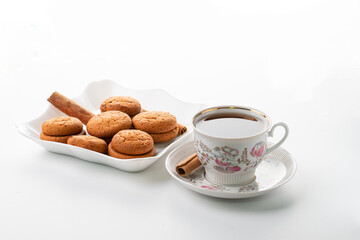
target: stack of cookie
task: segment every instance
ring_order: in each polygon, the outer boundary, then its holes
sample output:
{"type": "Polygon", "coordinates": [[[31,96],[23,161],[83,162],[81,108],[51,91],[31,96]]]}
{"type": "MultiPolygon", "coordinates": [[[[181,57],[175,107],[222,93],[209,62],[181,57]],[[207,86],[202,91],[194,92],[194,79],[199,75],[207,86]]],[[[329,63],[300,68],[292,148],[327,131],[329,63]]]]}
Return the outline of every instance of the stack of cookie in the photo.
{"type": "Polygon", "coordinates": [[[185,132],[187,128],[177,123],[176,117],[169,113],[160,111],[146,111],[142,109],[139,101],[132,97],[126,96],[120,96],[110,97],[103,101],[100,107],[101,113],[96,115],[85,109],[73,101],[56,92],[48,99],[57,108],[71,117],[60,117],[44,122],[42,128],[41,139],[51,141],[61,142],[95,151],[101,153],[108,153],[110,156],[123,159],[151,157],[156,154],[154,143],[159,143],[171,140],[185,132]],[[86,124],[88,135],[84,136],[83,123],[86,124]]]}
{"type": "Polygon", "coordinates": [[[102,153],[107,153],[107,145],[105,141],[101,139],[91,136],[87,136],[85,131],[83,129],[83,124],[79,119],[72,117],[63,116],[50,119],[46,121],[42,124],[42,131],[39,137],[43,140],[64,143],[88,149],[94,151],[102,153]]]}
{"type": "Polygon", "coordinates": [[[81,135],[83,136],[74,136],[70,137],[67,141],[67,144],[80,147],[83,148],[101,153],[102,153],[106,154],[108,149],[107,143],[103,140],[93,136],[85,135],[81,135]]]}
{"type": "Polygon", "coordinates": [[[176,118],[168,112],[156,111],[149,111],[140,113],[133,117],[132,121],[134,128],[149,133],[153,139],[155,143],[159,143],[168,141],[174,138],[178,135],[179,129],[176,118]]]}
{"type": "MultiPolygon", "coordinates": [[[[115,97],[110,97],[103,101],[100,107],[100,109],[103,113],[109,111],[120,111],[129,115],[132,121],[133,127],[138,130],[146,132],[152,137],[155,143],[159,143],[164,142],[171,140],[176,137],[179,133],[179,126],[175,117],[169,113],[160,111],[148,111],[142,110],[140,102],[136,99],[132,97],[124,96],[113,96],[115,97]]],[[[93,117],[87,125],[88,130],[89,134],[99,137],[103,138],[104,137],[96,133],[89,131],[89,123],[91,122],[90,126],[93,126],[93,117]]],[[[108,136],[105,139],[108,143],[112,136],[108,136]]]]}
{"type": "Polygon", "coordinates": [[[130,117],[126,113],[119,111],[107,111],[94,116],[88,121],[87,126],[87,132],[91,135],[100,138],[104,139],[108,144],[111,140],[115,134],[122,130],[129,129],[132,127],[132,122],[130,117]]]}
{"type": "Polygon", "coordinates": [[[153,140],[151,136],[145,132],[137,130],[123,130],[117,133],[113,138],[111,142],[108,147],[108,151],[110,156],[123,159],[140,158],[155,156],[156,153],[153,140]]]}
{"type": "Polygon", "coordinates": [[[84,135],[85,133],[82,122],[78,119],[73,117],[61,116],[63,117],[58,117],[50,119],[46,121],[42,124],[42,131],[39,137],[43,140],[58,142],[63,143],[67,143],[67,141],[71,136],[76,135],[84,135]]]}
{"type": "Polygon", "coordinates": [[[104,100],[102,103],[100,107],[101,112],[114,111],[120,111],[129,115],[131,118],[142,111],[141,105],[139,101],[136,99],[132,97],[126,96],[113,96],[115,97],[110,97],[104,100]]]}

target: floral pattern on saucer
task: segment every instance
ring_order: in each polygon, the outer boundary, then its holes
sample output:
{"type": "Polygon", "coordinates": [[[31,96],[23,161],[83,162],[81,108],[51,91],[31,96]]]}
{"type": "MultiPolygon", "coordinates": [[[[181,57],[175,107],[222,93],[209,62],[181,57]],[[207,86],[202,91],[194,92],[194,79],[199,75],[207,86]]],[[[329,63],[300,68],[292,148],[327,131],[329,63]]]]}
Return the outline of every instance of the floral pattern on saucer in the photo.
{"type": "Polygon", "coordinates": [[[258,185],[255,180],[251,183],[243,186],[226,186],[209,182],[205,177],[204,170],[202,166],[187,176],[186,177],[182,177],[183,180],[197,187],[200,187],[206,189],[210,191],[231,192],[254,192],[258,191],[258,185]]]}

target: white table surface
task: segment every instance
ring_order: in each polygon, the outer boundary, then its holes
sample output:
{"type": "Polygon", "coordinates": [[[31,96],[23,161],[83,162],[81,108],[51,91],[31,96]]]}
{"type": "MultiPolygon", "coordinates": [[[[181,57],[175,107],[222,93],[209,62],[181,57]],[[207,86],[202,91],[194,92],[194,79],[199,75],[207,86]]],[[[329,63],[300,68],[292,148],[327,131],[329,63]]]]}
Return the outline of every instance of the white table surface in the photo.
{"type": "Polygon", "coordinates": [[[223,0],[185,1],[17,1],[0,2],[0,102],[1,106],[0,171],[0,239],[194,239],[360,239],[360,160],[359,156],[360,116],[360,1],[341,0],[335,1],[315,0],[295,1],[227,1],[223,0]],[[185,101],[212,104],[236,104],[255,107],[269,114],[274,121],[284,121],[290,126],[290,136],[283,146],[294,156],[298,164],[298,171],[293,180],[278,190],[258,198],[242,200],[224,200],[203,196],[184,188],[169,176],[165,168],[163,158],[142,173],[130,173],[66,156],[50,153],[15,131],[14,122],[29,120],[39,115],[47,106],[46,98],[55,90],[72,97],[80,93],[89,81],[111,79],[127,87],[139,89],[160,88],[185,101]]]}

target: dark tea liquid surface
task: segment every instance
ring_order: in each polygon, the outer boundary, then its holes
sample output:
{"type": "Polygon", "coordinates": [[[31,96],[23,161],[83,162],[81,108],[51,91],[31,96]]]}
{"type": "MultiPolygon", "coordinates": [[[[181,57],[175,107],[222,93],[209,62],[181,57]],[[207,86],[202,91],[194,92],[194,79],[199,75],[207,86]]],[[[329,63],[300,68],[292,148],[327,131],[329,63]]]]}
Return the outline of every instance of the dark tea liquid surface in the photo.
{"type": "Polygon", "coordinates": [[[212,136],[228,138],[232,138],[252,136],[261,132],[265,129],[267,125],[267,121],[261,117],[257,118],[252,116],[241,113],[215,113],[198,120],[195,125],[197,129],[198,129],[202,132],[212,136]]]}

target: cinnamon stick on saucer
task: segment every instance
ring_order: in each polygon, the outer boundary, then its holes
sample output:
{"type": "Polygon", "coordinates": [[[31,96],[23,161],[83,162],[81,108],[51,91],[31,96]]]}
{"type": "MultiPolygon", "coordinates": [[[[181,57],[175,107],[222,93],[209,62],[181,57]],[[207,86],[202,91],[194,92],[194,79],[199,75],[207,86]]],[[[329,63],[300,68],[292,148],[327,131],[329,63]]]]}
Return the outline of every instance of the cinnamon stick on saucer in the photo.
{"type": "Polygon", "coordinates": [[[201,165],[201,164],[198,157],[197,156],[195,152],[194,154],[189,157],[185,160],[176,166],[176,171],[179,175],[183,177],[186,176],[201,165]]]}
{"type": "Polygon", "coordinates": [[[67,115],[73,117],[77,118],[83,123],[86,125],[90,118],[94,116],[94,114],[88,110],[84,108],[72,100],[64,96],[57,92],[54,92],[47,100],[55,107],[67,115]]]}

